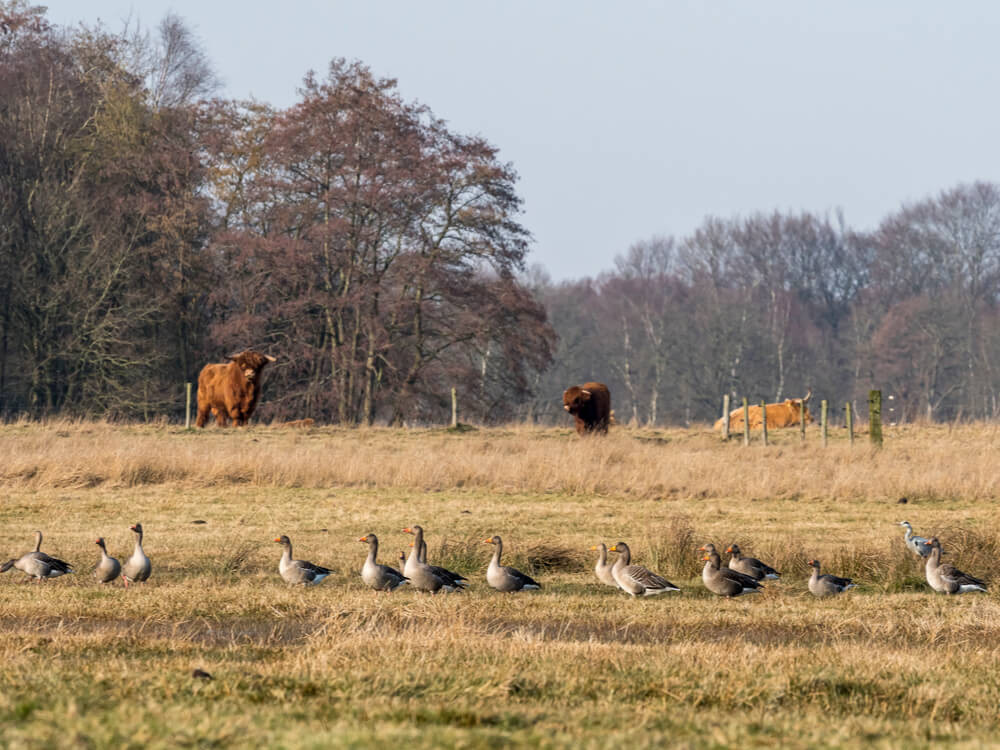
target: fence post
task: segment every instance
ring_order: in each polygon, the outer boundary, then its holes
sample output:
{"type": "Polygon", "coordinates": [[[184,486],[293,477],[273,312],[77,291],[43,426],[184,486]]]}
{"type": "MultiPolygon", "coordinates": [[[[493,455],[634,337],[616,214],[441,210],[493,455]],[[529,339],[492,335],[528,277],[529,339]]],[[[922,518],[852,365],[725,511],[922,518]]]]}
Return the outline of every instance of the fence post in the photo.
{"type": "Polygon", "coordinates": [[[192,382],[185,382],[186,390],[186,398],[185,421],[185,428],[186,430],[190,429],[192,386],[192,382]]]}
{"type": "Polygon", "coordinates": [[[458,424],[458,417],[457,394],[456,388],[452,386],[451,391],[452,410],[451,423],[451,428],[457,428],[458,424]]]}
{"type": "Polygon", "coordinates": [[[728,393],[724,395],[723,404],[724,413],[723,416],[723,440],[728,441],[730,437],[730,396],[728,393]]]}
{"type": "Polygon", "coordinates": [[[821,424],[822,444],[823,448],[827,447],[828,441],[828,423],[827,419],[828,411],[828,403],[825,399],[821,401],[821,424]]]}
{"type": "Polygon", "coordinates": [[[749,446],[750,441],[749,422],[749,411],[748,400],[745,396],[742,400],[743,412],[743,442],[744,446],[749,446]]]}
{"type": "Polygon", "coordinates": [[[766,401],[762,400],[760,405],[761,407],[761,416],[762,438],[763,444],[765,448],[768,444],[767,417],[766,408],[766,401]]]}
{"type": "Polygon", "coordinates": [[[880,390],[871,390],[869,393],[869,432],[871,444],[877,447],[882,447],[883,439],[881,418],[882,400],[882,395],[880,390]]]}
{"type": "Polygon", "coordinates": [[[800,424],[800,442],[804,443],[806,439],[806,425],[804,417],[805,417],[805,410],[806,408],[804,402],[800,406],[799,418],[800,424]]]}
{"type": "Polygon", "coordinates": [[[853,416],[850,402],[846,402],[845,405],[846,420],[849,437],[850,446],[853,447],[854,441],[853,416]]]}

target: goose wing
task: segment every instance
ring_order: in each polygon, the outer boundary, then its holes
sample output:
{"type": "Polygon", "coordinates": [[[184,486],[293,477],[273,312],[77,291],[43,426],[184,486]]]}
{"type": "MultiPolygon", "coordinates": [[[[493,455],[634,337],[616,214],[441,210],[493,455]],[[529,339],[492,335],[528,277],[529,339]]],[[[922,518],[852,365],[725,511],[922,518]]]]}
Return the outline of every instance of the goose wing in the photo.
{"type": "Polygon", "coordinates": [[[642,566],[633,564],[626,566],[622,572],[640,585],[647,589],[660,590],[681,590],[661,576],[642,566]]]}
{"type": "Polygon", "coordinates": [[[723,577],[740,584],[745,588],[761,588],[762,584],[755,578],[730,568],[724,568],[720,567],[719,569],[723,577]]]}
{"type": "Polygon", "coordinates": [[[74,572],[71,566],[66,562],[42,552],[29,552],[27,555],[50,567],[53,572],[49,575],[60,575],[74,572]]]}
{"type": "Polygon", "coordinates": [[[429,565],[430,569],[438,576],[447,581],[448,584],[457,587],[462,587],[470,585],[466,577],[442,567],[434,565],[429,565]]]}
{"type": "Polygon", "coordinates": [[[846,588],[850,585],[852,585],[852,579],[840,577],[829,574],[823,574],[818,578],[830,582],[831,584],[841,588],[846,588]]]}
{"type": "Polygon", "coordinates": [[[520,583],[520,588],[524,588],[529,586],[533,586],[540,589],[541,585],[531,577],[514,568],[506,566],[501,566],[504,571],[520,583]]]}
{"type": "Polygon", "coordinates": [[[949,564],[941,564],[938,568],[938,575],[945,581],[952,582],[960,587],[963,586],[977,586],[985,588],[987,583],[960,570],[949,564]]]}

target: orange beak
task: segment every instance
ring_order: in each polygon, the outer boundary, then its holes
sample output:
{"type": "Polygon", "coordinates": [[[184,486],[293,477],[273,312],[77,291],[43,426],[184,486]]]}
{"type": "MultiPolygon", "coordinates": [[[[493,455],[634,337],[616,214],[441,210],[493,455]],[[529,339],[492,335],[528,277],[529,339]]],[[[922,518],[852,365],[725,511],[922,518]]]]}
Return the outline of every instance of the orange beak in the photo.
{"type": "Polygon", "coordinates": [[[276,542],[280,542],[281,540],[280,538],[276,538],[272,541],[276,542]]]}
{"type": "Polygon", "coordinates": [[[617,546],[613,546],[609,548],[608,551],[614,552],[618,552],[617,546]]]}
{"type": "Polygon", "coordinates": [[[726,550],[727,553],[732,553],[732,546],[728,546],[726,550]]]}
{"type": "Polygon", "coordinates": [[[484,538],[483,543],[487,543],[492,544],[494,540],[490,539],[485,539],[484,538]]]}
{"type": "Polygon", "coordinates": [[[709,556],[705,555],[707,556],[703,556],[702,560],[704,561],[708,561],[711,559],[710,556],[709,556]]]}
{"type": "Polygon", "coordinates": [[[367,535],[358,539],[359,542],[367,542],[368,540],[368,539],[367,535]]]}
{"type": "Polygon", "coordinates": [[[704,546],[702,546],[698,548],[698,551],[707,551],[706,547],[704,546]]]}
{"type": "Polygon", "coordinates": [[[404,533],[413,533],[412,529],[409,527],[407,527],[401,530],[404,533]]]}

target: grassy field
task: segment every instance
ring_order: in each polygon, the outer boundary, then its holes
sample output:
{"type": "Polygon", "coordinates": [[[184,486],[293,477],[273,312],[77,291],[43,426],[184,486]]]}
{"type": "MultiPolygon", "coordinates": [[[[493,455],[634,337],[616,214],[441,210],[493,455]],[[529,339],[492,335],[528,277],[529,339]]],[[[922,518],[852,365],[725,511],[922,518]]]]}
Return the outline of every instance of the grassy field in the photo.
{"type": "Polygon", "coordinates": [[[606,440],[580,440],[568,429],[501,428],[459,433],[437,430],[183,430],[170,426],[24,422],[0,426],[0,558],[27,552],[36,527],[45,533],[43,550],[74,563],[77,574],[34,585],[15,570],[0,576],[0,747],[504,747],[594,747],[625,743],[638,747],[916,747],[1000,745],[1000,604],[996,593],[946,597],[929,592],[919,563],[903,548],[900,520],[910,520],[918,534],[940,536],[950,563],[990,580],[1000,554],[1000,435],[994,426],[890,428],[880,453],[837,434],[825,450],[812,430],[804,446],[796,433],[774,435],[771,447],[723,444],[709,430],[614,430],[606,440]],[[407,590],[378,596],[360,583],[364,533],[379,534],[381,561],[391,561],[412,539],[400,529],[419,522],[427,531],[431,560],[465,572],[474,582],[468,593],[431,597],[407,590]],[[722,601],[703,590],[697,547],[709,540],[722,547],[734,542],[783,571],[783,579],[756,596],[722,601]],[[636,601],[595,582],[591,544],[628,541],[636,559],[682,586],[681,593],[636,601]],[[100,534],[115,557],[129,556],[134,522],[142,522],[154,574],[146,586],[100,586],[91,578],[100,534]],[[496,532],[505,539],[505,560],[541,580],[543,591],[506,595],[489,590],[483,574],[492,549],[481,540],[496,532]],[[277,575],[278,533],[291,536],[296,555],[335,569],[319,588],[288,588],[277,575]],[[806,591],[807,559],[818,556],[827,572],[856,577],[859,588],[835,600],[816,600],[806,591]],[[212,681],[191,677],[196,667],[212,674],[212,681]]]}

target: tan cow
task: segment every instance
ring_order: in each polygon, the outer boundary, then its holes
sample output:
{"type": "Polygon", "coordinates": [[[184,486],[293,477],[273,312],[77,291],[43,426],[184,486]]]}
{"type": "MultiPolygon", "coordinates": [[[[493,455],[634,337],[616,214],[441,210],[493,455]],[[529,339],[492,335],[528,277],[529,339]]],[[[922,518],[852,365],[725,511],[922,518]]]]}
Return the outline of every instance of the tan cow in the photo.
{"type": "MultiPolygon", "coordinates": [[[[766,404],[767,428],[780,428],[798,426],[802,417],[807,425],[814,421],[805,404],[811,396],[811,390],[806,397],[799,399],[787,399],[782,403],[766,404]]],[[[748,406],[749,427],[753,429],[760,428],[762,424],[761,411],[760,404],[748,406]]],[[[730,412],[730,430],[739,431],[743,429],[744,409],[740,407],[730,412]]],[[[724,425],[724,418],[720,418],[714,425],[715,430],[721,430],[724,425]]]]}
{"type": "Polygon", "coordinates": [[[253,413],[260,395],[261,383],[261,370],[268,364],[275,361],[274,357],[250,350],[229,356],[229,363],[206,364],[199,375],[197,399],[198,409],[196,424],[200,428],[205,426],[210,413],[215,416],[218,426],[226,426],[231,418],[236,426],[244,426],[253,413]]]}

